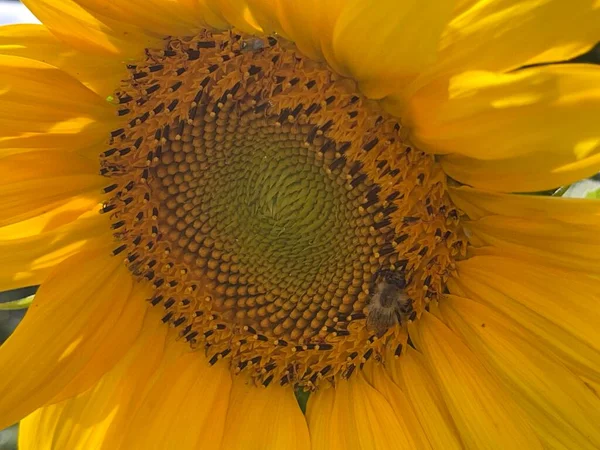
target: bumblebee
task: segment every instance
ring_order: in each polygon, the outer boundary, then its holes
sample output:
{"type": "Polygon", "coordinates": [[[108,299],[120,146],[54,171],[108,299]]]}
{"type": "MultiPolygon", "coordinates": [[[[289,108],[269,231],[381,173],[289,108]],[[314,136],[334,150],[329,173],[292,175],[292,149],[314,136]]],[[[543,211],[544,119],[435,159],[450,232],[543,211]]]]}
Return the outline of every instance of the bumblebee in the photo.
{"type": "Polygon", "coordinates": [[[413,314],[413,300],[405,293],[406,281],[403,273],[391,270],[381,270],[375,276],[375,280],[373,284],[373,294],[367,307],[368,311],[366,323],[368,329],[373,331],[379,337],[383,336],[388,329],[409,319],[413,314]]]}

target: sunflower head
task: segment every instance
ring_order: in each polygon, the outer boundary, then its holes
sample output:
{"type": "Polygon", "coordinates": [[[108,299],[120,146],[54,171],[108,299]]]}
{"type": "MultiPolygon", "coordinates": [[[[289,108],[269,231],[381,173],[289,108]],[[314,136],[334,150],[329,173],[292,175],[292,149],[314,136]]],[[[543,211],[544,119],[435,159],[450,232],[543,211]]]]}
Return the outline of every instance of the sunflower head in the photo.
{"type": "Polygon", "coordinates": [[[240,449],[324,449],[600,448],[600,340],[598,334],[598,203],[509,193],[552,189],[598,171],[598,66],[544,63],[571,58],[599,38],[600,5],[589,0],[573,6],[557,0],[513,2],[500,0],[398,2],[355,0],[128,0],[26,0],[43,25],[0,28],[0,103],[0,164],[0,286],[5,289],[42,284],[22,323],[0,352],[0,426],[23,419],[23,450],[240,449]],[[311,392],[306,411],[299,409],[294,392],[311,392]],[[579,24],[566,33],[563,21],[579,24]]]}
{"type": "Polygon", "coordinates": [[[162,321],[178,329],[179,338],[204,351],[212,364],[225,357],[235,373],[248,370],[259,384],[298,384],[313,389],[324,378],[331,381],[340,375],[348,377],[371,357],[382,361],[385,346],[391,342],[398,357],[407,338],[406,323],[415,320],[431,300],[437,300],[456,257],[464,254],[466,244],[459,231],[458,214],[446,192],[445,176],[432,157],[409,146],[402,124],[360,93],[355,83],[332,72],[326,65],[305,58],[291,43],[278,36],[259,38],[236,31],[218,32],[204,31],[194,37],[165,39],[163,48],[145,50],[145,58],[128,66],[130,77],[114,95],[122,125],[111,132],[109,147],[100,156],[100,173],[109,178],[104,191],[112,197],[103,204],[102,212],[110,214],[117,244],[112,254],[121,258],[139,281],[152,287],[151,304],[165,309],[162,321]]]}

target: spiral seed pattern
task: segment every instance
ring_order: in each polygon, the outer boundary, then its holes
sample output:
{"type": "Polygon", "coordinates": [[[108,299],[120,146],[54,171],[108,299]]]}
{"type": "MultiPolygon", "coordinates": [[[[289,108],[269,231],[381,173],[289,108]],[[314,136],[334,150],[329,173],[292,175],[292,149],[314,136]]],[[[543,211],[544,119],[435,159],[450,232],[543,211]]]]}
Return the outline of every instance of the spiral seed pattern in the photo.
{"type": "Polygon", "coordinates": [[[331,380],[339,375],[348,377],[371,357],[382,359],[390,346],[398,356],[407,341],[406,320],[416,320],[421,311],[443,291],[445,279],[465,250],[457,212],[446,194],[445,177],[432,158],[408,145],[401,124],[358,93],[353,81],[334,75],[325,65],[303,58],[290,43],[272,37],[261,39],[234,32],[213,33],[206,31],[194,37],[166,40],[164,49],[147,49],[145,60],[128,67],[131,75],[114,97],[124,126],[111,132],[110,147],[101,155],[101,173],[110,179],[105,190],[109,197],[101,212],[111,214],[116,246],[113,254],[122,256],[135,278],[151,285],[155,293],[148,301],[165,311],[162,321],[179,330],[179,338],[205,353],[211,365],[225,358],[235,374],[246,370],[261,385],[294,383],[313,390],[324,379],[331,380]],[[379,334],[366,326],[371,297],[383,271],[407,282],[403,288],[411,299],[411,314],[379,334]]]}

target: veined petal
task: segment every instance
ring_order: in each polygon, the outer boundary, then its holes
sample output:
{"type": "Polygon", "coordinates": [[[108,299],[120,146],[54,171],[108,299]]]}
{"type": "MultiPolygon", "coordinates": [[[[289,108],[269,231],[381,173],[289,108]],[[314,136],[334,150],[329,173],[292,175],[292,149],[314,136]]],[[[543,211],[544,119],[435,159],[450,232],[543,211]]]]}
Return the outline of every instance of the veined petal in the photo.
{"type": "Polygon", "coordinates": [[[574,162],[573,155],[556,153],[550,153],[546,151],[534,151],[534,152],[512,158],[493,160],[484,160],[456,155],[446,155],[440,158],[441,165],[447,174],[465,184],[481,188],[503,192],[532,192],[553,189],[587,177],[596,172],[600,161],[597,155],[574,162]]]}
{"type": "MultiPolygon", "coordinates": [[[[13,239],[0,238],[0,289],[6,290],[41,284],[55,267],[66,259],[84,249],[88,249],[100,246],[105,247],[112,239],[110,231],[108,218],[103,217],[95,211],[90,214],[72,220],[54,228],[24,237],[13,239]]],[[[37,218],[23,222],[19,222],[7,227],[0,228],[0,233],[7,228],[26,227],[35,224],[30,222],[37,222],[37,218]]]]}
{"type": "Polygon", "coordinates": [[[367,363],[364,368],[365,377],[374,388],[383,395],[394,411],[400,425],[400,430],[405,436],[405,440],[410,444],[410,448],[421,449],[431,449],[432,447],[416,416],[411,403],[406,395],[392,380],[384,368],[381,364],[367,363]]]}
{"type": "MultiPolygon", "coordinates": [[[[78,376],[94,358],[103,357],[96,353],[117,322],[131,291],[131,277],[118,258],[110,258],[108,250],[104,249],[82,252],[62,262],[40,288],[25,318],[0,349],[0,365],[3,374],[0,387],[1,397],[0,424],[2,428],[13,423],[48,402],[78,376]]],[[[99,379],[104,373],[89,374],[99,379]]]]}
{"type": "Polygon", "coordinates": [[[106,386],[107,382],[103,380],[85,393],[69,400],[45,406],[35,411],[21,421],[19,431],[19,449],[26,450],[50,450],[74,448],[99,448],[105,435],[118,404],[114,400],[106,386]]]}
{"type": "Polygon", "coordinates": [[[201,28],[213,25],[205,21],[206,13],[212,16],[212,11],[206,6],[204,1],[180,0],[135,0],[124,2],[120,2],[100,0],[75,0],[77,4],[93,14],[109,18],[120,23],[128,24],[140,30],[145,30],[148,35],[179,36],[195,35],[201,28]]]}
{"type": "Polygon", "coordinates": [[[152,296],[149,290],[135,282],[122,310],[112,325],[110,332],[106,333],[101,343],[95,348],[95,352],[88,362],[77,374],[62,391],[52,398],[51,403],[55,403],[82,393],[93,386],[98,381],[99,376],[107,372],[115,366],[133,345],[140,334],[148,307],[147,300],[152,296]]]}
{"type": "Polygon", "coordinates": [[[308,403],[307,417],[311,434],[312,450],[379,450],[404,449],[414,448],[414,441],[410,440],[399,422],[393,409],[382,394],[369,385],[359,371],[348,380],[339,380],[334,387],[318,391],[310,396],[308,403]]]}
{"type": "Polygon", "coordinates": [[[445,325],[431,314],[425,312],[418,321],[419,344],[430,371],[440,388],[466,447],[479,449],[542,448],[536,436],[523,420],[523,413],[517,409],[508,393],[499,386],[496,380],[479,362],[475,356],[456,335],[451,332],[445,325]]]}
{"type": "Polygon", "coordinates": [[[0,159],[0,170],[3,174],[0,184],[0,226],[7,225],[33,217],[51,210],[75,197],[83,195],[100,200],[100,189],[107,182],[97,172],[97,163],[91,161],[79,156],[63,152],[53,151],[40,151],[11,155],[0,159]]]}
{"type": "Polygon", "coordinates": [[[585,449],[592,449],[600,447],[600,433],[596,424],[600,422],[600,400],[585,386],[583,382],[561,364],[552,354],[550,350],[533,335],[514,323],[512,319],[479,303],[460,297],[448,295],[443,298],[439,305],[444,319],[448,326],[462,338],[490,371],[496,373],[508,390],[527,414],[530,423],[547,447],[555,447],[585,449]]]}
{"type": "MultiPolygon", "coordinates": [[[[317,60],[322,59],[319,31],[322,19],[322,3],[317,0],[308,0],[308,2],[294,1],[277,1],[277,15],[281,29],[295,43],[299,50],[310,58],[317,60]]],[[[329,28],[331,34],[331,24],[329,28]]]]}
{"type": "Polygon", "coordinates": [[[594,0],[582,0],[575,3],[566,3],[560,0],[522,0],[518,2],[511,0],[482,0],[473,3],[449,23],[442,37],[440,49],[440,60],[432,70],[439,72],[457,72],[474,69],[498,71],[505,71],[529,64],[544,62],[562,61],[582,53],[593,46],[600,38],[600,4],[594,0]]]}
{"type": "Polygon", "coordinates": [[[428,370],[422,355],[409,346],[398,359],[388,359],[386,366],[394,381],[405,393],[413,408],[414,412],[427,436],[432,448],[441,450],[452,449],[462,449],[463,445],[451,415],[445,402],[436,384],[428,370]]]}
{"type": "Polygon", "coordinates": [[[592,200],[577,200],[566,198],[556,198],[552,201],[537,202],[540,196],[525,197],[530,200],[532,209],[536,208],[541,214],[546,208],[546,216],[539,214],[536,218],[526,211],[508,206],[513,199],[518,204],[523,202],[523,196],[519,196],[486,192],[463,187],[451,189],[451,195],[456,205],[474,216],[474,220],[464,220],[463,224],[470,237],[472,254],[495,254],[499,256],[511,256],[518,259],[525,259],[542,264],[547,264],[569,270],[575,270],[583,272],[597,272],[600,268],[600,237],[597,223],[577,223],[578,215],[582,222],[594,222],[593,218],[600,218],[600,203],[592,200]],[[497,207],[499,202],[506,202],[508,208],[496,214],[487,211],[488,204],[492,208],[497,207]]]}
{"type": "Polygon", "coordinates": [[[253,15],[265,33],[277,33],[293,41],[301,52],[313,59],[320,60],[325,56],[332,67],[336,70],[341,69],[335,55],[334,56],[332,38],[336,21],[348,0],[335,0],[324,2],[317,0],[302,1],[298,0],[281,1],[277,0],[248,0],[253,15]]]}
{"type": "Polygon", "coordinates": [[[91,248],[95,246],[104,246],[112,239],[108,217],[98,214],[99,207],[97,197],[78,196],[45,213],[27,220],[17,222],[0,228],[0,289],[6,290],[41,284],[53,268],[63,260],[85,248],[91,248]]]}
{"type": "Polygon", "coordinates": [[[86,54],[69,46],[58,39],[43,24],[20,24],[0,27],[0,54],[22,57],[43,62],[59,68],[78,80],[85,86],[94,91],[102,98],[112,94],[119,85],[120,80],[126,77],[125,65],[116,59],[106,58],[100,58],[86,54]]]}
{"type": "MultiPolygon", "coordinates": [[[[231,26],[232,22],[230,22],[224,17],[219,8],[215,8],[212,4],[212,0],[183,0],[189,3],[191,3],[197,7],[202,9],[203,21],[210,27],[220,30],[224,30],[231,26]]],[[[236,3],[245,2],[245,0],[223,0],[223,3],[227,2],[236,3]]]]}
{"type": "Polygon", "coordinates": [[[450,187],[449,192],[454,204],[468,215],[470,219],[475,220],[492,215],[497,215],[511,217],[524,217],[539,220],[551,219],[574,225],[600,226],[600,208],[597,202],[591,199],[582,199],[527,195],[517,195],[494,192],[463,187],[458,188],[450,187]]]}
{"type": "Polygon", "coordinates": [[[45,213],[26,220],[2,227],[0,227],[0,240],[4,241],[35,237],[37,235],[56,230],[63,226],[74,222],[79,219],[85,219],[89,217],[103,217],[98,213],[100,208],[97,198],[84,196],[75,197],[62,205],[45,213]]]}
{"type": "MultiPolygon", "coordinates": [[[[549,169],[551,173],[536,177],[530,184],[553,183],[567,179],[573,181],[583,175],[590,175],[600,170],[600,133],[593,118],[600,114],[600,70],[599,66],[582,64],[546,66],[528,69],[508,74],[499,74],[488,72],[469,72],[453,78],[448,88],[443,85],[413,98],[412,109],[407,118],[412,125],[411,138],[421,148],[429,152],[463,156],[484,160],[510,160],[520,166],[520,158],[530,166],[520,168],[520,174],[533,173],[541,170],[536,161],[540,160],[542,169],[549,169]],[[542,163],[546,156],[550,161],[542,163]]],[[[482,177],[472,175],[469,179],[459,179],[459,174],[450,170],[449,174],[462,182],[471,182],[477,187],[509,188],[500,172],[487,183],[482,177]]],[[[444,166],[449,170],[462,160],[449,155],[450,166],[444,166]]],[[[522,184],[510,186],[511,191],[522,191],[522,184]]],[[[486,164],[491,168],[492,162],[486,164]]]]}
{"type": "Polygon", "coordinates": [[[438,60],[408,84],[399,84],[385,100],[386,108],[401,117],[405,117],[407,104],[418,91],[433,91],[455,75],[470,71],[488,71],[498,73],[506,72],[537,63],[548,63],[568,60],[589,50],[600,38],[600,32],[597,25],[600,19],[600,5],[594,0],[583,0],[574,5],[568,5],[560,0],[525,0],[517,3],[513,0],[458,0],[451,20],[444,30],[440,39],[438,51],[438,60]]]}
{"type": "Polygon", "coordinates": [[[156,37],[152,37],[145,34],[138,28],[100,15],[87,10],[74,0],[25,0],[24,3],[32,12],[55,36],[71,46],[85,52],[105,56],[114,56],[121,60],[125,58],[139,56],[145,47],[156,45],[160,40],[156,37]]]}
{"type": "Polygon", "coordinates": [[[595,382],[583,376],[578,376],[581,380],[590,391],[590,392],[598,398],[600,398],[600,383],[595,382]]]}
{"type": "Polygon", "coordinates": [[[340,56],[335,52],[333,36],[335,31],[335,26],[342,11],[348,5],[348,0],[333,0],[325,2],[318,0],[309,0],[309,2],[298,0],[288,1],[284,0],[279,2],[282,12],[281,22],[284,30],[296,44],[301,51],[313,59],[320,59],[325,58],[331,67],[344,75],[348,75],[344,63],[340,61],[340,56]]]}
{"type": "MultiPolygon", "coordinates": [[[[204,0],[207,6],[223,21],[223,25],[217,28],[225,29],[233,26],[246,33],[255,34],[261,32],[261,26],[257,23],[250,5],[254,0],[204,0]]],[[[269,3],[269,9],[272,10],[275,8],[271,0],[264,0],[265,2],[269,3]]],[[[255,0],[262,3],[263,0],[255,0]]]]}
{"type": "Polygon", "coordinates": [[[243,377],[239,376],[233,379],[233,385],[229,402],[229,408],[225,425],[223,440],[220,449],[225,450],[260,450],[268,448],[298,450],[307,450],[311,448],[307,424],[298,405],[292,388],[273,385],[265,389],[256,386],[243,377]]]}
{"type": "Polygon", "coordinates": [[[115,367],[105,374],[94,387],[72,398],[40,408],[20,422],[19,448],[25,450],[49,450],[86,448],[112,450],[118,449],[124,433],[128,429],[131,417],[140,404],[144,391],[160,363],[163,356],[167,328],[152,311],[145,318],[141,333],[135,343],[115,367]]]}
{"type": "Polygon", "coordinates": [[[476,221],[465,221],[465,228],[471,232],[471,242],[476,248],[472,249],[472,255],[481,255],[485,254],[501,256],[508,256],[521,260],[529,260],[535,263],[555,266],[566,270],[598,273],[600,269],[600,245],[598,231],[595,226],[569,224],[556,220],[534,220],[521,218],[490,216],[476,221]]]}
{"type": "Polygon", "coordinates": [[[361,89],[366,96],[374,98],[381,98],[397,89],[429,65],[435,61],[441,33],[449,20],[454,6],[454,1],[416,0],[398,2],[394,0],[379,1],[376,5],[367,0],[349,0],[342,11],[335,26],[333,37],[333,48],[336,58],[351,76],[358,81],[361,89]]]}
{"type": "Polygon", "coordinates": [[[120,448],[125,449],[139,448],[161,450],[193,450],[199,448],[218,449],[222,439],[231,385],[231,376],[225,364],[211,367],[202,352],[192,352],[184,342],[173,342],[165,351],[177,355],[167,358],[156,372],[151,385],[126,427],[120,448]]]}
{"type": "Polygon", "coordinates": [[[227,17],[229,22],[235,24],[238,20],[246,21],[245,17],[251,14],[252,18],[263,34],[278,34],[286,39],[292,39],[284,31],[281,23],[280,16],[282,12],[281,5],[278,0],[226,0],[222,2],[219,0],[207,0],[212,3],[227,17]],[[231,22],[230,17],[234,15],[233,10],[235,10],[235,15],[241,18],[231,22]]]}
{"type": "Polygon", "coordinates": [[[310,396],[307,406],[306,413],[310,433],[311,449],[321,449],[342,450],[342,446],[334,447],[331,437],[333,432],[331,428],[333,424],[332,419],[336,396],[335,388],[331,387],[327,389],[322,389],[310,396]]]}
{"type": "Polygon", "coordinates": [[[227,19],[231,24],[249,33],[257,33],[265,35],[276,34],[294,42],[298,49],[304,54],[315,60],[322,60],[325,53],[331,66],[340,73],[344,72],[333,54],[332,47],[333,28],[340,12],[347,0],[333,0],[329,2],[323,2],[316,0],[301,1],[297,0],[282,1],[276,0],[208,0],[214,9],[218,9],[227,19]]]}
{"type": "Polygon", "coordinates": [[[482,0],[457,0],[453,15],[453,17],[457,17],[462,14],[470,8],[471,8],[476,4],[482,0]]]}
{"type": "Polygon", "coordinates": [[[130,450],[121,446],[131,424],[131,419],[139,408],[156,379],[155,375],[166,361],[173,360],[173,352],[169,352],[167,347],[169,340],[175,337],[160,319],[165,314],[161,311],[151,307],[146,314],[140,335],[138,339],[118,365],[100,381],[108,381],[107,389],[112,389],[106,394],[112,396],[111,405],[115,412],[110,425],[96,447],[101,450],[130,450]]]}
{"type": "Polygon", "coordinates": [[[347,0],[332,0],[327,2],[316,1],[314,5],[315,15],[313,18],[317,26],[317,34],[320,41],[321,51],[328,64],[336,71],[344,76],[349,76],[344,63],[340,60],[340,56],[336,52],[334,46],[334,41],[333,37],[335,32],[335,25],[341,12],[347,3],[347,0]]]}
{"type": "Polygon", "coordinates": [[[51,149],[74,150],[105,141],[116,120],[113,107],[102,98],[65,72],[53,66],[36,60],[0,54],[0,101],[5,106],[0,113],[0,153],[6,149],[22,148],[27,150],[36,149],[51,149]]]}
{"type": "Polygon", "coordinates": [[[472,299],[504,313],[521,326],[529,331],[572,371],[595,382],[600,382],[600,337],[597,325],[600,321],[600,313],[597,306],[598,284],[596,277],[541,265],[533,265],[525,261],[506,257],[490,256],[476,256],[457,264],[458,276],[449,279],[448,286],[451,293],[472,299]]]}
{"type": "MultiPolygon", "coordinates": [[[[83,86],[73,77],[49,64],[31,59],[14,56],[2,55],[0,61],[2,68],[1,76],[3,101],[17,104],[24,103],[29,99],[34,99],[38,101],[40,106],[57,104],[67,112],[82,112],[88,110],[98,113],[106,113],[109,108],[104,100],[96,94],[83,86]],[[65,95],[68,91],[69,95],[65,95]]],[[[29,109],[34,110],[33,105],[25,105],[29,109]]]]}

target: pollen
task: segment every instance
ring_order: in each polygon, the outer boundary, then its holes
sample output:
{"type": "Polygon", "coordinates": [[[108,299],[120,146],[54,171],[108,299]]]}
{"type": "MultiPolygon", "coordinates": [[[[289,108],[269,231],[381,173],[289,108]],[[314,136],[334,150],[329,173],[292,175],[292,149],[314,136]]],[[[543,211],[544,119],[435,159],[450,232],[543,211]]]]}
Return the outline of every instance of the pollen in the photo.
{"type": "Polygon", "coordinates": [[[162,49],[147,49],[143,60],[128,66],[130,74],[114,97],[122,125],[111,133],[109,147],[100,155],[101,174],[108,178],[102,212],[110,215],[116,244],[112,255],[122,258],[134,277],[153,289],[149,303],[164,310],[163,323],[176,329],[178,338],[206,356],[210,364],[225,360],[234,374],[249,373],[257,385],[290,384],[314,390],[321,382],[350,376],[371,358],[382,361],[390,345],[398,356],[408,341],[407,325],[443,293],[445,281],[467,249],[458,214],[446,193],[446,178],[432,157],[411,146],[399,121],[360,94],[355,83],[334,73],[325,64],[308,59],[280,37],[259,38],[232,31],[217,33],[205,31],[194,37],[166,39],[162,49]],[[403,304],[386,312],[385,326],[372,327],[375,292],[384,292],[381,283],[387,283],[385,305],[390,308],[396,291],[403,304]]]}

